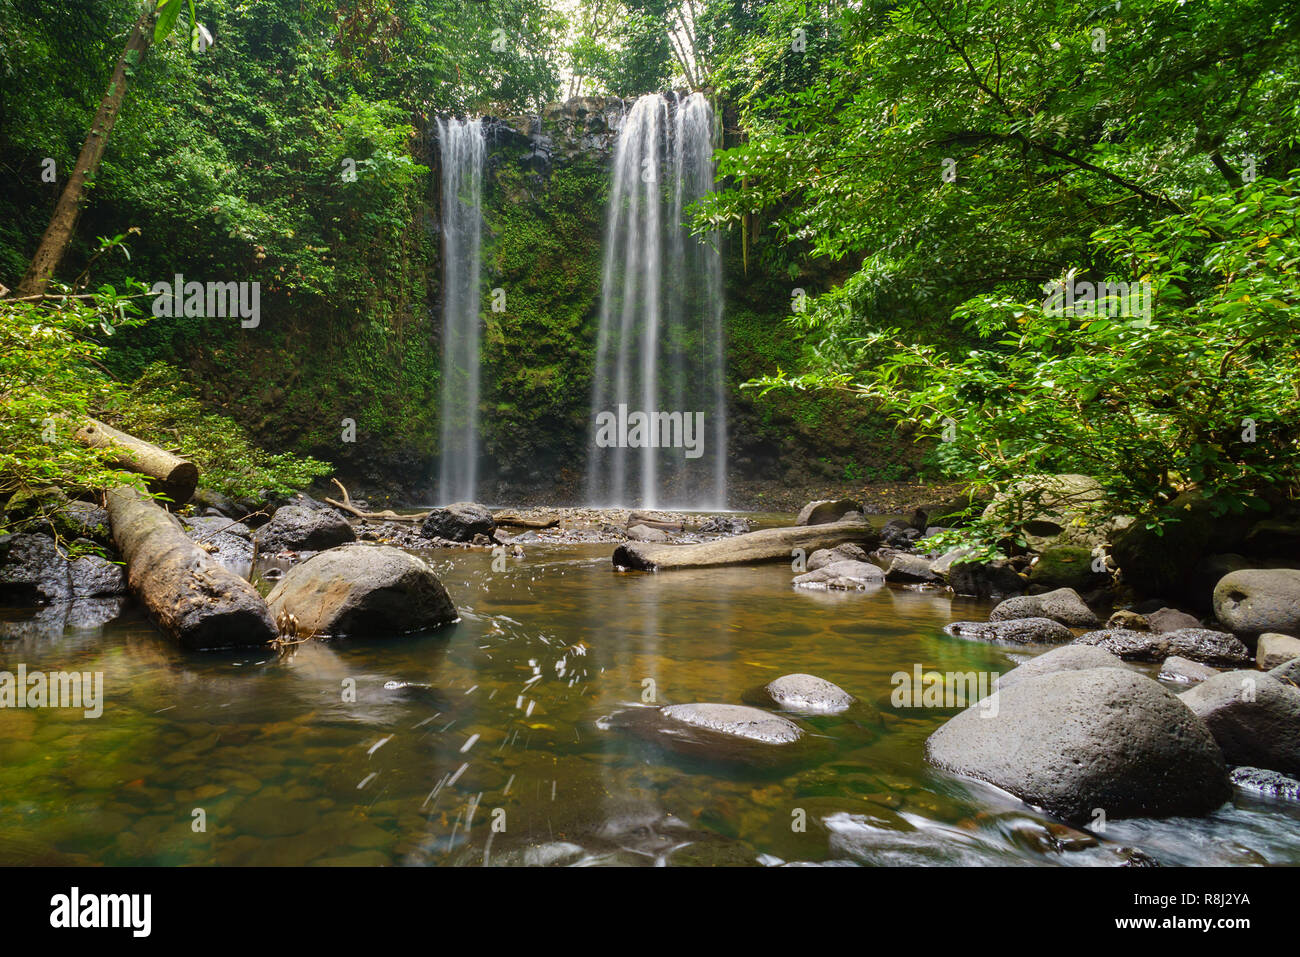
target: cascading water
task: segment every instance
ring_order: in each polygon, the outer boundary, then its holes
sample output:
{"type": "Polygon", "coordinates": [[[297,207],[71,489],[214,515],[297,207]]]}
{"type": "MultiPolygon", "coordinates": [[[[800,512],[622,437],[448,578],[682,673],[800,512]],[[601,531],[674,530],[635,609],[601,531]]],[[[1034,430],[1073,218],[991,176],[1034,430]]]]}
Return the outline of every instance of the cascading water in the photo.
{"type": "Polygon", "coordinates": [[[482,227],[481,198],[486,149],[481,120],[438,120],[441,161],[443,260],[443,348],[441,398],[441,449],[438,493],[441,502],[473,501],[476,495],[479,435],[478,409],[480,376],[479,329],[481,241],[482,227]]]}
{"type": "Polygon", "coordinates": [[[615,145],[613,179],[606,228],[596,367],[592,393],[592,435],[587,481],[588,502],[656,507],[666,500],[678,507],[724,508],[726,503],[726,430],[721,262],[716,231],[695,237],[684,222],[687,207],[713,190],[714,114],[705,96],[697,92],[681,99],[652,94],[639,98],[626,116],[615,145]]]}

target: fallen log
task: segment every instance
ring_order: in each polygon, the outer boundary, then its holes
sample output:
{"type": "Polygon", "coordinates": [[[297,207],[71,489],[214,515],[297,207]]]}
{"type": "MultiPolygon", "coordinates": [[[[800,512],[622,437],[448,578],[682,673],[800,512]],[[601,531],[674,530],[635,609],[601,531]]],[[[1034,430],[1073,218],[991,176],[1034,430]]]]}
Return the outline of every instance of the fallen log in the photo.
{"type": "Polygon", "coordinates": [[[871,550],[879,544],[879,530],[864,521],[845,521],[818,525],[766,529],[699,544],[682,545],[629,542],[618,546],[613,555],[614,566],[646,571],[661,571],[791,561],[793,550],[800,549],[807,553],[849,542],[858,543],[871,550]]]}
{"type": "Polygon", "coordinates": [[[561,520],[557,517],[547,518],[531,518],[507,512],[493,513],[493,520],[496,525],[501,526],[535,529],[545,529],[557,526],[561,520]]]}
{"type": "Polygon", "coordinates": [[[683,530],[683,524],[679,522],[672,522],[656,519],[646,513],[632,511],[629,515],[625,527],[630,528],[636,525],[641,525],[666,531],[675,531],[679,532],[683,530]]]}
{"type": "Polygon", "coordinates": [[[77,440],[90,447],[111,449],[114,453],[111,461],[117,466],[149,476],[153,480],[150,484],[152,489],[166,496],[178,506],[190,500],[198,481],[198,469],[194,464],[166,450],[116,429],[89,417],[85,424],[74,434],[77,440]]]}
{"type": "Polygon", "coordinates": [[[263,645],[276,637],[277,630],[266,603],[251,584],[218,563],[186,536],[178,520],[136,489],[124,486],[109,491],[106,497],[114,541],[126,561],[128,585],[166,635],[188,649],[194,650],[263,645]]]}

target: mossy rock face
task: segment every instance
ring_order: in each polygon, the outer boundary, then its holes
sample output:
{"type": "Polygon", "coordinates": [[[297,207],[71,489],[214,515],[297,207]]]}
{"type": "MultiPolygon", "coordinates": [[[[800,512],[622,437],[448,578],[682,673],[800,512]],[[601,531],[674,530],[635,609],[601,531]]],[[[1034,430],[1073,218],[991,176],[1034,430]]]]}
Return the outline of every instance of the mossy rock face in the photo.
{"type": "Polygon", "coordinates": [[[1061,545],[1050,547],[1043,551],[1030,571],[1030,584],[1049,586],[1053,588],[1062,587],[1084,590],[1104,580],[1105,574],[1093,572],[1093,555],[1091,550],[1083,546],[1061,545]]]}

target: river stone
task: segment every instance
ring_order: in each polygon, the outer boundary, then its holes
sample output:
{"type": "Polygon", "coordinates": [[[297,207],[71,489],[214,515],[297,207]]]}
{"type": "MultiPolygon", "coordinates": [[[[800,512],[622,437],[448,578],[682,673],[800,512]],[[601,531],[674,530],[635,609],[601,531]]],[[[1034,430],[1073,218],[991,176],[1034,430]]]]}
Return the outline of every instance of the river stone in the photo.
{"type": "Polygon", "coordinates": [[[1065,671],[1085,670],[1101,668],[1125,668],[1123,661],[1105,650],[1091,646],[1071,644],[1055,648],[1024,663],[999,677],[997,688],[1005,688],[1020,681],[1040,675],[1065,671]]]}
{"type": "Polygon", "coordinates": [[[1063,644],[1071,642],[1075,636],[1070,630],[1060,623],[1047,618],[1021,618],[1013,620],[982,622],[959,621],[950,624],[943,629],[950,636],[964,639],[1022,644],[1063,644]]]}
{"type": "Polygon", "coordinates": [[[861,504],[851,499],[840,499],[838,500],[820,500],[810,502],[803,507],[797,516],[795,524],[799,526],[826,524],[839,521],[848,512],[862,512],[861,504]]]}
{"type": "Polygon", "coordinates": [[[1004,560],[996,560],[992,562],[970,562],[957,560],[951,564],[948,571],[948,583],[956,595],[998,601],[1010,596],[1019,594],[1024,591],[1025,581],[1010,563],[1004,560]]]}
{"type": "Polygon", "coordinates": [[[69,573],[74,599],[91,598],[105,598],[127,594],[127,580],[125,568],[96,555],[86,555],[68,563],[69,573]]]}
{"type": "Polygon", "coordinates": [[[1235,633],[1249,635],[1273,632],[1288,634],[1300,632],[1300,569],[1249,569],[1232,572],[1222,578],[1215,587],[1213,600],[1215,614],[1219,621],[1235,633]]]}
{"type": "Polygon", "coordinates": [[[829,549],[819,549],[814,551],[809,555],[806,565],[806,571],[814,571],[839,561],[846,561],[867,562],[869,557],[867,552],[858,545],[851,543],[845,543],[829,549]]]}
{"type": "Polygon", "coordinates": [[[1126,660],[1147,661],[1162,661],[1171,655],[1177,655],[1205,663],[1230,667],[1248,663],[1252,660],[1249,650],[1234,635],[1201,628],[1194,628],[1164,633],[1142,632],[1119,629],[1105,629],[1089,632],[1076,639],[1076,643],[1098,646],[1126,660]]]}
{"type": "Polygon", "coordinates": [[[1265,633],[1259,637],[1256,649],[1257,666],[1263,670],[1270,670],[1289,661],[1300,657],[1300,639],[1287,635],[1275,633],[1265,633]]]}
{"type": "Polygon", "coordinates": [[[941,577],[931,569],[932,561],[924,556],[904,553],[893,556],[884,579],[889,582],[904,584],[927,584],[942,581],[941,577]]]}
{"type": "Polygon", "coordinates": [[[1292,775],[1300,774],[1300,690],[1267,673],[1239,670],[1220,674],[1181,694],[1183,702],[1205,722],[1229,762],[1283,772],[1292,775]]]}
{"type": "Polygon", "coordinates": [[[747,706],[716,703],[691,703],[664,707],[659,711],[666,719],[723,734],[766,744],[788,744],[799,740],[803,735],[802,729],[787,718],[747,706]]]}
{"type": "Polygon", "coordinates": [[[1230,774],[1231,781],[1238,789],[1263,796],[1292,801],[1300,801],[1300,780],[1270,770],[1251,767],[1236,767],[1230,774]]]}
{"type": "Polygon", "coordinates": [[[47,603],[66,601],[72,597],[72,584],[67,560],[53,539],[45,535],[22,533],[0,536],[0,600],[23,604],[47,603]]]}
{"type": "Polygon", "coordinates": [[[1114,612],[1106,622],[1105,629],[1110,630],[1149,631],[1151,629],[1149,620],[1143,615],[1128,609],[1122,609],[1114,612]]]}
{"type": "Polygon", "coordinates": [[[1041,674],[995,692],[996,711],[988,699],[948,720],[926,743],[926,758],[938,768],[984,780],[1073,823],[1089,821],[1098,807],[1111,819],[1208,813],[1230,798],[1231,792],[1224,760],[1208,730],[1178,698],[1150,678],[1116,667],[1041,674]]]}
{"type": "Polygon", "coordinates": [[[1300,687],[1300,658],[1285,662],[1270,669],[1267,673],[1284,682],[1289,682],[1293,685],[1300,687]]]}
{"type": "Polygon", "coordinates": [[[1101,622],[1072,588],[1059,588],[1039,595],[1024,595],[1006,599],[998,604],[989,615],[990,621],[1002,621],[1029,618],[1047,618],[1071,627],[1097,627],[1101,622]]]}
{"type": "Polygon", "coordinates": [[[776,706],[784,710],[800,712],[811,712],[834,713],[846,710],[853,703],[854,698],[832,682],[810,674],[796,673],[782,676],[768,683],[763,689],[776,706]]]}
{"type": "Polygon", "coordinates": [[[884,580],[884,572],[877,566],[867,562],[842,560],[798,576],[793,581],[793,586],[814,589],[839,589],[848,590],[863,589],[882,584],[884,580]]]}
{"type": "Polygon", "coordinates": [[[285,611],[298,617],[300,632],[330,636],[381,637],[438,627],[457,620],[457,611],[433,570],[423,560],[391,546],[351,546],[325,551],[290,569],[266,598],[273,618],[285,611]]]}
{"type": "Polygon", "coordinates": [[[948,578],[953,565],[963,560],[975,552],[971,548],[957,548],[946,552],[932,562],[930,567],[932,572],[944,579],[948,578]]]}
{"type": "Polygon", "coordinates": [[[647,526],[643,524],[637,524],[627,529],[626,536],[633,541],[663,543],[669,541],[669,536],[663,530],[647,526]]]}
{"type": "Polygon", "coordinates": [[[1105,573],[1093,571],[1094,556],[1087,546],[1068,545],[1054,545],[1043,549],[1039,557],[1030,570],[1030,584],[1052,587],[1085,588],[1105,580],[1105,573]]]}
{"type": "Polygon", "coordinates": [[[1178,655],[1170,655],[1163,663],[1159,672],[1159,677],[1166,680],[1188,684],[1195,684],[1209,679],[1220,673],[1219,669],[1178,655]]]}
{"type": "Polygon", "coordinates": [[[1201,622],[1193,615],[1167,607],[1162,607],[1153,612],[1148,613],[1145,617],[1152,631],[1160,633],[1177,631],[1185,629],[1201,628],[1201,622]]]}
{"type": "Polygon", "coordinates": [[[421,526],[421,534],[427,538],[436,538],[459,542],[470,542],[479,534],[490,536],[496,527],[490,510],[481,504],[461,502],[451,504],[445,507],[431,510],[421,526]]]}
{"type": "Polygon", "coordinates": [[[356,539],[355,531],[345,518],[331,509],[315,509],[302,505],[285,505],[275,511],[271,520],[257,531],[255,538],[259,553],[274,553],[284,550],[295,551],[316,551],[328,549],[356,539]]]}

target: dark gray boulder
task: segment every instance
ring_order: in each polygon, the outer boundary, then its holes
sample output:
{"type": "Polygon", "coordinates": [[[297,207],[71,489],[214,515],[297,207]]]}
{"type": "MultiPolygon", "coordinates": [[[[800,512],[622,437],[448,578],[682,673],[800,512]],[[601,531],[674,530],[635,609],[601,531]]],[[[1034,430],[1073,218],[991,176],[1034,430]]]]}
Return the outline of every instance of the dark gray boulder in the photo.
{"type": "Polygon", "coordinates": [[[356,545],[324,551],[288,570],[266,599],[272,615],[278,620],[283,612],[297,617],[300,632],[326,636],[383,637],[435,628],[457,620],[458,612],[433,570],[422,560],[395,547],[356,545]]]}
{"type": "Polygon", "coordinates": [[[1007,560],[998,560],[991,562],[954,561],[948,571],[948,583],[956,595],[996,601],[1024,592],[1026,581],[1007,560]]]}
{"type": "Polygon", "coordinates": [[[942,582],[942,577],[931,569],[932,560],[920,555],[903,553],[893,557],[885,574],[885,581],[901,584],[930,584],[942,582]]]}
{"type": "Polygon", "coordinates": [[[1205,725],[1174,695],[1151,679],[1117,667],[1046,673],[1001,689],[990,698],[952,718],[926,741],[926,759],[938,768],[986,781],[1071,822],[1088,822],[1100,808],[1109,819],[1210,813],[1232,795],[1224,759],[1205,725]]]}
{"type": "Polygon", "coordinates": [[[1103,629],[1089,632],[1076,639],[1076,643],[1100,647],[1128,661],[1162,661],[1174,654],[1211,665],[1231,667],[1248,663],[1252,660],[1249,650],[1241,641],[1231,634],[1207,629],[1195,628],[1163,633],[1133,631],[1122,629],[1103,629]]]}
{"type": "Polygon", "coordinates": [[[73,600],[92,598],[109,598],[124,595],[128,592],[125,568],[96,555],[85,555],[70,562],[68,566],[73,600]]]}
{"type": "Polygon", "coordinates": [[[1201,627],[1201,621],[1193,615],[1168,607],[1163,607],[1144,615],[1149,625],[1151,631],[1161,633],[1201,627]]]}
{"type": "Polygon", "coordinates": [[[1100,668],[1125,668],[1124,661],[1102,649],[1090,646],[1072,644],[1058,647],[1044,653],[1000,676],[997,687],[1005,688],[1020,681],[1040,675],[1063,671],[1086,670],[1100,668]]]}
{"type": "Polygon", "coordinates": [[[1183,702],[1204,721],[1221,748],[1226,760],[1232,763],[1278,771],[1291,775],[1300,774],[1300,690],[1268,673],[1240,670],[1219,674],[1180,695],[1183,702]]]}
{"type": "Polygon", "coordinates": [[[990,621],[1002,621],[1026,618],[1048,618],[1070,627],[1095,628],[1101,623],[1096,615],[1087,606],[1077,592],[1070,588],[1059,588],[1045,593],[1012,597],[1000,602],[990,613],[990,621]]]}
{"type": "Polygon", "coordinates": [[[950,636],[964,639],[1017,644],[1063,644],[1071,642],[1075,636],[1070,630],[1058,622],[1045,618],[1025,618],[994,622],[981,622],[959,621],[950,624],[943,629],[950,636]]]}
{"type": "Polygon", "coordinates": [[[67,559],[52,537],[40,534],[21,533],[0,536],[0,601],[18,604],[40,604],[67,601],[72,598],[73,590],[67,559]]]}
{"type": "Polygon", "coordinates": [[[699,527],[700,533],[711,534],[735,535],[748,533],[751,529],[750,521],[743,518],[723,515],[709,517],[699,527]]]}
{"type": "Polygon", "coordinates": [[[1300,801],[1300,780],[1270,770],[1251,767],[1237,767],[1232,770],[1230,777],[1232,784],[1243,791],[1265,797],[1289,801],[1300,801]]]}
{"type": "Polygon", "coordinates": [[[1275,568],[1271,569],[1249,569],[1232,572],[1222,578],[1215,587],[1213,601],[1215,614],[1220,622],[1237,634],[1256,635],[1266,632],[1293,634],[1300,632],[1300,569],[1275,568]]]}
{"type": "Polygon", "coordinates": [[[421,534],[427,538],[434,538],[457,542],[471,542],[476,535],[490,536],[496,527],[490,510],[484,506],[476,503],[462,502],[431,510],[421,526],[421,534]]]}
{"type": "Polygon", "coordinates": [[[356,540],[355,531],[346,519],[334,510],[326,508],[317,509],[302,505],[286,505],[276,509],[271,520],[256,532],[255,539],[258,551],[265,554],[283,551],[318,551],[327,549],[356,540]]]}

